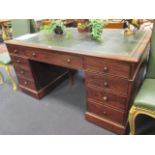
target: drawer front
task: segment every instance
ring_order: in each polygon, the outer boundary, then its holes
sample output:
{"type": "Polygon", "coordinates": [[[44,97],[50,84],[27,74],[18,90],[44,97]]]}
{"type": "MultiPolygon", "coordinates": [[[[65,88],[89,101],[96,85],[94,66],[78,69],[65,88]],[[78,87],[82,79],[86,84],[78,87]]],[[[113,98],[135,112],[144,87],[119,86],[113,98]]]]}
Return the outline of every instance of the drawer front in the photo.
{"type": "Polygon", "coordinates": [[[100,72],[101,74],[105,74],[105,73],[107,74],[116,75],[120,77],[124,77],[128,78],[130,73],[130,65],[126,63],[121,62],[117,62],[103,59],[95,58],[87,57],[83,60],[85,60],[85,69],[91,71],[96,72],[100,72]]]}
{"type": "Polygon", "coordinates": [[[34,82],[29,80],[17,75],[19,83],[22,87],[25,87],[31,89],[36,90],[36,87],[34,82]]]}
{"type": "Polygon", "coordinates": [[[87,104],[88,111],[97,115],[106,119],[110,120],[114,122],[119,122],[117,123],[123,124],[124,117],[124,113],[120,111],[118,111],[116,110],[103,105],[97,104],[94,102],[92,102],[88,101],[88,106],[87,104]]]}
{"type": "Polygon", "coordinates": [[[110,106],[117,109],[124,111],[126,106],[127,99],[126,97],[122,97],[117,95],[111,94],[113,93],[108,93],[104,91],[98,89],[96,90],[92,88],[88,87],[90,88],[87,88],[87,94],[88,100],[91,99],[89,100],[93,100],[104,105],[110,106]]]}
{"type": "Polygon", "coordinates": [[[10,55],[12,60],[13,64],[17,66],[23,66],[21,67],[29,68],[29,61],[28,60],[21,57],[17,57],[17,56],[10,55]]]}
{"type": "Polygon", "coordinates": [[[128,88],[128,81],[124,79],[118,77],[114,77],[106,75],[98,75],[87,72],[86,75],[86,82],[87,86],[91,86],[98,87],[103,90],[107,92],[110,92],[114,94],[120,95],[127,96],[128,88]]]}
{"type": "Polygon", "coordinates": [[[18,65],[14,65],[15,70],[17,75],[30,80],[33,80],[33,76],[29,68],[27,69],[23,67],[18,65]]]}
{"type": "Polygon", "coordinates": [[[36,60],[46,62],[51,64],[58,65],[71,68],[76,69],[82,69],[83,67],[83,59],[79,56],[68,54],[62,54],[58,52],[54,52],[45,50],[44,51],[37,49],[26,49],[25,53],[27,57],[33,60],[36,60]]]}
{"type": "Polygon", "coordinates": [[[20,56],[24,56],[25,54],[25,50],[22,46],[8,45],[7,44],[7,48],[10,54],[20,56]]]}

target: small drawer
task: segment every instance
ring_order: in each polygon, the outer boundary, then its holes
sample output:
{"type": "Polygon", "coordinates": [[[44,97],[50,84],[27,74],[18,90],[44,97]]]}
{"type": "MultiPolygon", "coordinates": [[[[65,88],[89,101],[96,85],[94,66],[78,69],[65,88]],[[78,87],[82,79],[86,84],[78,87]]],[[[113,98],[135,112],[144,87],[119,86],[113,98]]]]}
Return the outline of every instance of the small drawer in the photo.
{"type": "Polygon", "coordinates": [[[114,122],[119,122],[117,123],[123,124],[124,116],[124,112],[119,111],[103,105],[97,104],[94,102],[92,102],[88,101],[87,108],[88,108],[88,112],[94,113],[95,114],[106,119],[110,120],[114,122]]]}
{"type": "Polygon", "coordinates": [[[7,48],[10,54],[14,55],[23,56],[25,55],[24,52],[25,51],[23,47],[12,45],[7,44],[7,48]]]}
{"type": "Polygon", "coordinates": [[[122,78],[112,76],[104,75],[99,75],[93,74],[89,72],[87,72],[86,75],[86,82],[87,86],[91,85],[95,87],[98,87],[103,90],[107,92],[110,92],[114,94],[120,95],[127,96],[128,88],[128,81],[122,78]]]}
{"type": "Polygon", "coordinates": [[[18,65],[19,66],[15,65],[14,66],[15,70],[17,75],[28,79],[31,80],[33,80],[33,76],[30,70],[28,69],[30,68],[27,69],[23,67],[18,65]]]}
{"type": "Polygon", "coordinates": [[[84,60],[85,60],[85,65],[84,65],[86,70],[87,70],[95,72],[102,74],[107,74],[116,75],[120,77],[123,77],[128,78],[130,73],[130,65],[124,62],[118,62],[110,60],[103,59],[97,58],[86,57],[84,60]]]}
{"type": "Polygon", "coordinates": [[[61,66],[67,67],[75,69],[82,69],[83,67],[83,62],[81,57],[76,55],[69,54],[65,54],[58,52],[51,51],[45,50],[35,49],[35,48],[33,49],[26,49],[25,53],[28,58],[34,60],[41,61],[56,65],[61,66]]]}
{"type": "Polygon", "coordinates": [[[36,87],[34,82],[29,80],[17,75],[19,83],[19,85],[22,85],[20,86],[25,87],[31,89],[36,90],[36,87]]]}
{"type": "Polygon", "coordinates": [[[126,106],[127,98],[125,97],[120,96],[110,93],[108,93],[102,90],[98,89],[97,90],[93,88],[89,87],[87,89],[87,94],[88,100],[91,99],[89,100],[93,100],[104,105],[110,106],[117,109],[124,111],[126,106]]]}
{"type": "Polygon", "coordinates": [[[17,66],[22,66],[26,68],[29,68],[29,61],[28,60],[21,57],[10,55],[12,60],[13,64],[17,66]]]}

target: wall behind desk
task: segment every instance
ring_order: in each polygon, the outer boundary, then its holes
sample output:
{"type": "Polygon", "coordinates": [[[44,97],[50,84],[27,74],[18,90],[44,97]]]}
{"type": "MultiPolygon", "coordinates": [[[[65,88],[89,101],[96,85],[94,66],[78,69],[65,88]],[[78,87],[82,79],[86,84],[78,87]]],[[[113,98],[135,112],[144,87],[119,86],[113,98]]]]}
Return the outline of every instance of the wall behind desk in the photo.
{"type": "Polygon", "coordinates": [[[30,33],[30,20],[28,19],[15,19],[11,20],[12,27],[12,31],[13,37],[17,37],[25,34],[30,33]]]}

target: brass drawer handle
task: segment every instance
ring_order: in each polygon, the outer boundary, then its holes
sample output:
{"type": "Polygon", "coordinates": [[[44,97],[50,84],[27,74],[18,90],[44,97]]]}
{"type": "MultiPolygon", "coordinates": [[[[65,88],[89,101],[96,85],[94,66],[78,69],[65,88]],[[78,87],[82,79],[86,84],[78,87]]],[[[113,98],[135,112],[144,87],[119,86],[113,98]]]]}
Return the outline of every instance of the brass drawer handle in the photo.
{"type": "Polygon", "coordinates": [[[105,111],[102,112],[104,113],[102,114],[107,115],[107,112],[105,111]]]}
{"type": "Polygon", "coordinates": [[[108,99],[108,97],[107,96],[103,96],[102,100],[103,99],[105,101],[109,100],[108,99]]]}
{"type": "Polygon", "coordinates": [[[107,87],[108,87],[108,82],[104,82],[104,86],[107,87]]]}
{"type": "Polygon", "coordinates": [[[36,57],[36,53],[34,51],[32,54],[33,57],[36,57]]]}
{"type": "Polygon", "coordinates": [[[71,59],[69,57],[67,60],[67,63],[70,63],[71,61],[71,59]]]}
{"type": "Polygon", "coordinates": [[[108,67],[106,65],[103,69],[104,72],[107,72],[108,71],[108,67]]]}
{"type": "Polygon", "coordinates": [[[24,85],[27,85],[29,83],[26,81],[24,81],[24,85]]]}
{"type": "Polygon", "coordinates": [[[22,61],[18,60],[15,62],[19,63],[22,61]]]}
{"type": "Polygon", "coordinates": [[[18,50],[16,49],[15,48],[13,52],[15,53],[18,53],[18,50]]]}
{"type": "Polygon", "coordinates": [[[22,70],[19,72],[22,74],[24,74],[24,71],[22,70]]]}

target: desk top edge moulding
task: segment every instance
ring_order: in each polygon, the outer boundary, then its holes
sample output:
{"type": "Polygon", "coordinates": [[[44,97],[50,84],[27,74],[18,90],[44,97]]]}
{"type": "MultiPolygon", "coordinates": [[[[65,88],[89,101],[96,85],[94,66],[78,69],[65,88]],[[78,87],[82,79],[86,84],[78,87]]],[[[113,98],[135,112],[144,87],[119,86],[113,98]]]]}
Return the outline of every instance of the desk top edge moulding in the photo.
{"type": "Polygon", "coordinates": [[[128,123],[128,114],[134,97],[143,80],[149,53],[149,44],[151,36],[151,31],[138,30],[135,35],[126,37],[120,33],[124,30],[122,29],[103,29],[103,39],[101,42],[97,42],[91,39],[89,33],[78,33],[78,30],[74,28],[68,28],[65,30],[72,33],[69,36],[52,34],[39,32],[40,33],[29,34],[7,41],[5,41],[14,66],[19,83],[19,88],[25,93],[40,100],[43,97],[54,88],[66,79],[68,78],[68,71],[83,70],[85,75],[85,80],[84,80],[86,95],[86,101],[87,109],[85,115],[86,120],[118,134],[126,134],[128,123]]]}
{"type": "Polygon", "coordinates": [[[9,44],[24,45],[31,47],[46,49],[62,52],[91,56],[103,58],[107,58],[112,59],[125,61],[138,62],[140,58],[141,54],[139,51],[143,52],[144,50],[145,45],[148,44],[152,33],[150,30],[140,30],[134,35],[126,37],[120,34],[122,33],[123,29],[104,29],[103,32],[103,40],[102,42],[98,42],[92,41],[88,33],[78,33],[77,29],[75,28],[67,28],[67,31],[72,33],[69,37],[63,36],[51,35],[51,33],[45,33],[41,32],[33,34],[27,34],[19,37],[12,40],[5,41],[5,43],[9,44]],[[109,48],[108,50],[107,52],[107,48],[109,48]],[[112,44],[113,46],[110,45],[112,44]]]}

